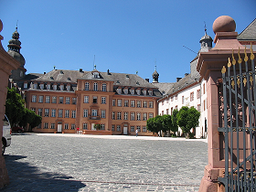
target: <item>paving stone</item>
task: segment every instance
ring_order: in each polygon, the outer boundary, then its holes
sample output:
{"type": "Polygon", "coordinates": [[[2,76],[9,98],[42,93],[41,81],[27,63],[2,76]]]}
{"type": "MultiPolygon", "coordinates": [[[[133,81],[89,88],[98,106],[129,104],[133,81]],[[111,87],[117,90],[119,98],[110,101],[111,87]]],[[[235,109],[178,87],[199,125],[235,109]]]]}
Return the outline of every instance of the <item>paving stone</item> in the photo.
{"type": "Polygon", "coordinates": [[[71,134],[17,134],[12,136],[12,145],[6,149],[5,161],[10,179],[10,184],[2,190],[3,192],[38,191],[77,191],[82,192],[89,191],[93,192],[108,191],[162,191],[191,192],[198,191],[201,179],[204,173],[204,168],[207,163],[207,144],[202,140],[191,140],[167,138],[147,137],[115,136],[91,136],[71,134]]]}

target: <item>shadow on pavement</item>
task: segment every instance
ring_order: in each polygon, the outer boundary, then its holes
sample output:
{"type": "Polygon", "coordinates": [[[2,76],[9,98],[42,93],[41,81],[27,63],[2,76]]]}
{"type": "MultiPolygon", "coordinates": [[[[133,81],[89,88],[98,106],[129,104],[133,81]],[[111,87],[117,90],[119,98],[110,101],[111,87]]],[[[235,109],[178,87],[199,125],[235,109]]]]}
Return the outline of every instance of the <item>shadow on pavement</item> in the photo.
{"type": "Polygon", "coordinates": [[[5,155],[5,161],[8,172],[10,182],[9,185],[2,189],[1,191],[8,192],[12,191],[13,192],[17,191],[21,192],[38,191],[55,191],[53,192],[60,191],[77,191],[81,188],[87,186],[80,181],[72,180],[72,177],[62,174],[48,172],[44,172],[40,170],[35,166],[31,166],[30,162],[22,162],[19,160],[26,158],[26,156],[10,155],[5,155]]]}

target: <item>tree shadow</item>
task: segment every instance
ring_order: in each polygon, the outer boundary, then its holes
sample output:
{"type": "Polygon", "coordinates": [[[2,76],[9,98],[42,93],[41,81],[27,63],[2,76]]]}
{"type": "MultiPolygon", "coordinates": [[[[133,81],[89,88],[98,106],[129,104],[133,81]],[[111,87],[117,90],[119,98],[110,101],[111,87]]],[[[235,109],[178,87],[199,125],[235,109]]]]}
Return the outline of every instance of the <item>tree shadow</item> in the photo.
{"type": "Polygon", "coordinates": [[[82,188],[87,186],[80,181],[74,180],[73,177],[62,174],[49,172],[44,172],[37,167],[33,166],[26,162],[19,162],[20,159],[26,158],[26,156],[12,155],[5,155],[5,161],[8,172],[10,182],[9,185],[2,189],[1,191],[6,192],[12,191],[13,192],[17,191],[22,192],[27,192],[31,191],[35,192],[44,191],[52,191],[56,192],[71,191],[77,191],[82,188]]]}

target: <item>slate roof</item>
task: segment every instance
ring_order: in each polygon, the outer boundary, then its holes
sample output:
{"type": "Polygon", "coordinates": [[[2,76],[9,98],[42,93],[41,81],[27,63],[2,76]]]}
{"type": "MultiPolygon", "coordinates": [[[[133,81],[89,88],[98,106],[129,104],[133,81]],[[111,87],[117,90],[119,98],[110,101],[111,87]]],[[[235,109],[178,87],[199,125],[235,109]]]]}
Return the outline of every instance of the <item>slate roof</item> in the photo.
{"type": "Polygon", "coordinates": [[[182,89],[183,89],[197,82],[198,80],[197,78],[193,78],[192,79],[191,74],[190,74],[186,76],[178,81],[179,82],[174,83],[173,87],[167,92],[167,95],[170,95],[175,93],[182,89]]]}
{"type": "Polygon", "coordinates": [[[174,83],[153,83],[154,85],[158,87],[159,91],[164,95],[176,84],[174,83]]]}
{"type": "Polygon", "coordinates": [[[256,40],[256,18],[237,36],[237,39],[241,41],[252,40],[256,40]]]}

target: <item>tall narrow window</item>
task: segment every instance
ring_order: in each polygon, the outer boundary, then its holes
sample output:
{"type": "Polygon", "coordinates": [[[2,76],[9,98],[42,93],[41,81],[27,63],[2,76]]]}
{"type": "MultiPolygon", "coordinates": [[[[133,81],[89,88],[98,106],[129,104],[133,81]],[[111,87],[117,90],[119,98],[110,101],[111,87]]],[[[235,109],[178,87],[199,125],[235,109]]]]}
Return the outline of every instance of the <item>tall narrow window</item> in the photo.
{"type": "Polygon", "coordinates": [[[66,101],[65,102],[66,104],[70,104],[70,97],[66,97],[66,101]]]}
{"type": "Polygon", "coordinates": [[[94,91],[98,91],[98,83],[95,82],[94,85],[94,91]]]}
{"type": "Polygon", "coordinates": [[[39,103],[43,103],[43,96],[39,96],[39,103]]]}
{"type": "Polygon", "coordinates": [[[86,82],[85,85],[85,90],[88,91],[89,91],[89,82],[86,82]]]}
{"type": "Polygon", "coordinates": [[[59,104],[63,104],[63,99],[65,99],[61,96],[60,98],[59,96],[59,104]]]}
{"type": "Polygon", "coordinates": [[[112,119],[115,120],[115,112],[112,112],[112,119]]]}
{"type": "Polygon", "coordinates": [[[117,112],[117,120],[121,120],[121,112],[117,112]]]}
{"type": "Polygon", "coordinates": [[[141,114],[139,113],[137,113],[137,121],[140,121],[141,119],[141,114]]]}
{"type": "Polygon", "coordinates": [[[51,112],[51,117],[56,117],[56,109],[52,109],[51,112]]]}
{"type": "Polygon", "coordinates": [[[50,103],[50,96],[46,96],[45,99],[45,103],[50,103]]]}
{"type": "Polygon", "coordinates": [[[36,97],[36,95],[32,95],[32,102],[36,102],[37,95],[36,97]]]}
{"type": "Polygon", "coordinates": [[[106,110],[101,110],[101,118],[106,118],[106,110]]]}
{"type": "Polygon", "coordinates": [[[76,118],[76,111],[74,110],[72,110],[72,115],[71,113],[72,117],[71,115],[72,118],[76,118]]]}
{"type": "Polygon", "coordinates": [[[101,99],[101,103],[104,104],[106,104],[106,97],[102,97],[101,99]]]}
{"type": "Polygon", "coordinates": [[[72,98],[72,104],[76,104],[76,98],[72,98]]]}
{"type": "Polygon", "coordinates": [[[42,108],[38,108],[38,115],[41,116],[42,116],[42,108]]]}
{"type": "Polygon", "coordinates": [[[65,110],[65,118],[69,118],[69,110],[65,110]]]}
{"type": "Polygon", "coordinates": [[[97,110],[96,109],[92,109],[92,116],[96,117],[97,115],[97,110]]]}
{"type": "Polygon", "coordinates": [[[128,120],[128,112],[124,112],[124,120],[128,120]]]}
{"type": "Polygon", "coordinates": [[[56,95],[55,97],[54,95],[52,98],[52,103],[56,103],[57,99],[56,95]]]}
{"type": "Polygon", "coordinates": [[[84,96],[84,103],[89,103],[89,96],[84,96]]]}
{"type": "Polygon", "coordinates": [[[84,109],[83,113],[83,117],[86,117],[84,118],[88,117],[88,109],[84,109]]]}
{"type": "Polygon", "coordinates": [[[63,111],[64,110],[60,109],[58,111],[58,117],[62,118],[63,116],[63,111]]]}
{"type": "Polygon", "coordinates": [[[45,108],[44,116],[47,117],[49,117],[49,109],[45,108]]]}
{"type": "Polygon", "coordinates": [[[102,91],[105,92],[107,91],[107,87],[105,83],[103,84],[102,85],[102,91]]]}

